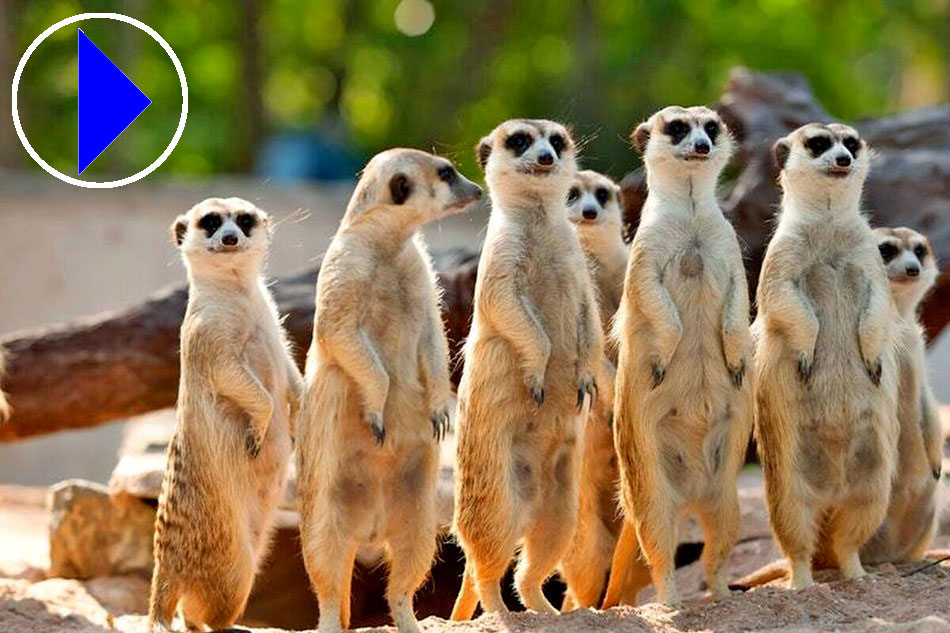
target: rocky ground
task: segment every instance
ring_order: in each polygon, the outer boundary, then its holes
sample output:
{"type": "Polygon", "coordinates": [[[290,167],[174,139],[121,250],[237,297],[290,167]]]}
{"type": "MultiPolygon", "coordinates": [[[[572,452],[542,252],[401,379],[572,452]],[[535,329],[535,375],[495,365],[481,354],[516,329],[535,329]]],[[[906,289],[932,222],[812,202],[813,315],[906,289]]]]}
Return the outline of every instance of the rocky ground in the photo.
{"type": "MultiPolygon", "coordinates": [[[[423,631],[445,633],[590,633],[602,631],[668,633],[702,631],[728,632],[897,631],[950,632],[950,561],[922,569],[922,564],[875,566],[867,578],[856,582],[840,582],[835,571],[818,573],[819,584],[808,590],[793,593],[780,586],[767,586],[712,603],[703,597],[703,575],[697,561],[678,569],[680,587],[688,598],[683,609],[672,612],[652,602],[649,590],[642,595],[643,606],[613,609],[607,612],[583,611],[556,617],[516,612],[506,616],[483,616],[468,623],[451,623],[432,615],[421,622],[423,631]]],[[[46,578],[49,561],[49,547],[46,527],[50,521],[43,489],[0,486],[0,630],[4,633],[97,633],[116,630],[126,633],[144,633],[148,578],[140,575],[104,577],[86,581],[46,578]]],[[[774,559],[779,554],[769,534],[762,497],[760,472],[750,467],[739,480],[743,513],[743,535],[730,561],[730,574],[736,578],[774,559]]],[[[935,547],[950,548],[950,527],[945,523],[935,547]]],[[[280,629],[255,628],[248,622],[248,630],[274,633],[280,629]]],[[[393,632],[389,626],[362,630],[393,632]]],[[[687,525],[683,539],[690,540],[693,530],[687,525]]]]}

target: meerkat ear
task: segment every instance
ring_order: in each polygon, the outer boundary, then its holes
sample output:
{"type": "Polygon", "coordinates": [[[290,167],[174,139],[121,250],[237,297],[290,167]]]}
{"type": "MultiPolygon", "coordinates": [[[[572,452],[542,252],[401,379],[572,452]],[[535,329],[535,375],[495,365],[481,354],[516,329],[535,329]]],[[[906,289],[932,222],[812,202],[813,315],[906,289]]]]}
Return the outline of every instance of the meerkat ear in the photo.
{"type": "Polygon", "coordinates": [[[488,137],[483,137],[476,146],[475,150],[477,161],[482,170],[484,171],[492,150],[490,141],[488,137]]]}
{"type": "Polygon", "coordinates": [[[397,173],[390,179],[389,186],[392,199],[394,204],[399,205],[403,205],[412,193],[412,184],[409,178],[404,173],[397,173]]]}
{"type": "Polygon", "coordinates": [[[631,142],[638,153],[643,154],[645,151],[651,135],[649,121],[640,123],[630,135],[631,142]]]}
{"type": "Polygon", "coordinates": [[[790,147],[787,140],[783,138],[775,142],[772,149],[772,154],[775,164],[780,171],[784,169],[786,163],[790,152],[790,147]]]}
{"type": "Polygon", "coordinates": [[[179,215],[172,224],[170,228],[171,236],[177,247],[182,245],[187,230],[188,224],[187,215],[179,215]]]}

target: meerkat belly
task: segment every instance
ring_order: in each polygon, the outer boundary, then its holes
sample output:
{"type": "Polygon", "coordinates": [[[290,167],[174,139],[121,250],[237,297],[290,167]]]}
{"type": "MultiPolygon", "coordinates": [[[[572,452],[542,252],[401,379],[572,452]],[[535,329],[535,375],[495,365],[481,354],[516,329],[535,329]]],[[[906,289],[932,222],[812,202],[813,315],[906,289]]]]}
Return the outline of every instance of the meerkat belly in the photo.
{"type": "Polygon", "coordinates": [[[578,439],[576,435],[554,436],[542,428],[543,422],[529,423],[514,437],[510,459],[511,481],[514,494],[519,503],[530,509],[535,509],[549,497],[566,495],[571,487],[577,458],[576,451],[578,439]]]}

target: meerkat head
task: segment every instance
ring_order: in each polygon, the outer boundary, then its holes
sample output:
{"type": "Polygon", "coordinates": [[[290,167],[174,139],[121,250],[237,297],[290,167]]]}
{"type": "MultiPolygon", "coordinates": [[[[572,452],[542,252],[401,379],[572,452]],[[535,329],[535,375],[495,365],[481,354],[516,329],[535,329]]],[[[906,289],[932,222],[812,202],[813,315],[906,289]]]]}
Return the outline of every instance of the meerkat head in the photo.
{"type": "Polygon", "coordinates": [[[482,192],[481,188],[461,175],[448,159],[414,149],[395,148],[384,151],[373,157],[365,167],[352,197],[346,213],[346,221],[351,223],[360,218],[371,218],[378,222],[392,220],[408,228],[436,219],[461,212],[480,199],[482,192]]]}
{"type": "Polygon", "coordinates": [[[476,157],[486,176],[486,180],[494,198],[506,199],[538,198],[555,200],[563,205],[567,191],[576,176],[575,144],[568,129],[559,123],[547,120],[513,119],[502,123],[476,144],[476,157]]]}
{"type": "Polygon", "coordinates": [[[871,150],[852,126],[836,123],[827,124],[817,123],[808,123],[775,142],[773,149],[773,157],[780,170],[784,190],[795,189],[809,192],[813,195],[827,193],[852,191],[859,194],[869,169],[871,150]]]}
{"type": "Polygon", "coordinates": [[[634,147],[642,155],[649,170],[660,170],[668,166],[674,168],[677,173],[686,175],[697,174],[717,175],[727,164],[733,149],[733,141],[730,133],[717,112],[704,106],[697,106],[686,108],[679,106],[669,106],[655,113],[646,121],[638,125],[631,134],[631,140],[634,147]]]}
{"type": "Polygon", "coordinates": [[[902,314],[912,314],[917,306],[934,284],[938,275],[937,262],[929,242],[925,236],[909,228],[876,228],[874,232],[880,254],[885,265],[890,284],[891,291],[897,305],[902,314]]]}
{"type": "Polygon", "coordinates": [[[177,217],[171,227],[171,234],[190,270],[199,272],[205,268],[249,268],[256,270],[265,259],[270,240],[270,216],[249,202],[239,198],[210,198],[197,204],[186,213],[177,217]]]}
{"type": "Polygon", "coordinates": [[[567,199],[568,218],[584,242],[593,241],[601,242],[612,239],[622,239],[621,190],[609,177],[592,170],[583,170],[578,173],[573,185],[569,189],[567,199]]]}

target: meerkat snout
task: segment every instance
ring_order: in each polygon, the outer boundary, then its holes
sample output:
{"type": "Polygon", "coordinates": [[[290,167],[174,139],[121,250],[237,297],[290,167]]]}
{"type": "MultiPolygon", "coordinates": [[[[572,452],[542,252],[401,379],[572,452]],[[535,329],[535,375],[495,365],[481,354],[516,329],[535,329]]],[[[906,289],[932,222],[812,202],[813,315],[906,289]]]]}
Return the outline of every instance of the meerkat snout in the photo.
{"type": "Polygon", "coordinates": [[[193,263],[202,257],[251,251],[263,257],[270,242],[270,219],[268,214],[246,201],[236,198],[223,199],[212,198],[199,203],[187,213],[178,217],[172,225],[171,234],[186,260],[193,263]]]}
{"type": "Polygon", "coordinates": [[[578,173],[574,183],[568,192],[567,201],[568,219],[577,226],[578,231],[584,231],[595,226],[610,224],[609,230],[620,231],[620,188],[608,178],[592,170],[585,170],[578,173]]]}
{"type": "Polygon", "coordinates": [[[923,235],[909,228],[879,228],[874,230],[879,252],[884,263],[893,295],[901,312],[906,315],[912,312],[934,284],[938,275],[937,263],[928,239],[923,235]]]}
{"type": "Polygon", "coordinates": [[[732,150],[732,139],[717,113],[713,110],[702,106],[685,108],[678,106],[670,106],[656,113],[637,127],[630,137],[636,150],[644,155],[645,161],[656,163],[665,159],[675,159],[695,166],[710,162],[722,166],[728,159],[732,150]]]}
{"type": "Polygon", "coordinates": [[[862,180],[867,171],[870,153],[866,144],[852,127],[836,123],[829,124],[811,123],[796,130],[787,136],[777,141],[773,147],[773,154],[777,167],[791,177],[816,172],[826,178],[843,180],[852,175],[859,175],[862,180]]]}
{"type": "MultiPolygon", "coordinates": [[[[476,148],[476,156],[490,184],[494,181],[500,182],[504,179],[520,188],[535,186],[549,186],[551,177],[561,176],[572,179],[576,170],[573,141],[567,128],[556,122],[545,120],[515,119],[503,122],[489,135],[481,139],[476,148]],[[511,176],[527,176],[516,183],[511,182],[511,176]]],[[[493,191],[497,191],[497,187],[492,187],[493,191]]]]}

